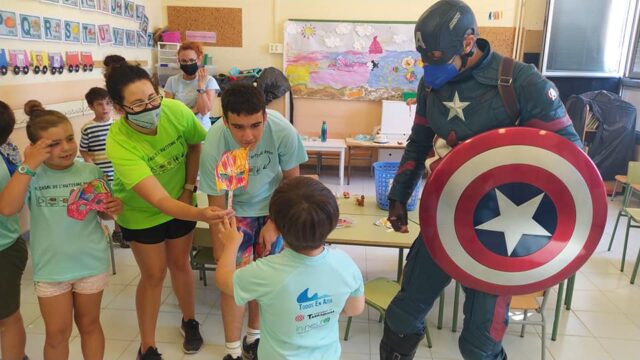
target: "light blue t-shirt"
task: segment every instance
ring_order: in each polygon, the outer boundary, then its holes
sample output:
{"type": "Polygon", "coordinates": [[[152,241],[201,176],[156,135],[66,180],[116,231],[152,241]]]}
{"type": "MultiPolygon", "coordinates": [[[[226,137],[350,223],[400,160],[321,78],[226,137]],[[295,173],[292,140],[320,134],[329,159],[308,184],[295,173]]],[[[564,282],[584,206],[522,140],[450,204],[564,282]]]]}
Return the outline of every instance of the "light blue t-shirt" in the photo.
{"type": "MultiPolygon", "coordinates": [[[[249,155],[249,162],[250,172],[248,189],[241,188],[234,190],[233,199],[233,207],[237,216],[248,217],[267,216],[270,197],[282,180],[282,172],[293,168],[308,159],[304,146],[295,128],[281,115],[277,111],[267,110],[267,119],[261,141],[249,155]]],[[[233,138],[230,131],[222,121],[218,121],[211,127],[204,142],[200,159],[200,190],[209,195],[226,195],[226,190],[217,191],[215,177],[215,168],[218,161],[225,151],[234,150],[240,147],[233,138]]]]}
{"type": "MultiPolygon", "coordinates": [[[[12,245],[20,234],[20,228],[18,215],[15,215],[7,217],[0,215],[0,251],[4,250],[12,245]]],[[[0,160],[0,192],[6,186],[11,176],[7,167],[7,166],[1,157],[0,160]]]]}
{"type": "MultiPolygon", "coordinates": [[[[184,80],[182,72],[180,73],[169,77],[165,85],[164,90],[172,93],[175,99],[181,101],[190,108],[195,107],[197,100],[198,92],[197,94],[198,82],[197,77],[192,80],[184,80]]],[[[202,114],[197,113],[196,116],[205,129],[208,130],[211,126],[210,113],[202,114]]],[[[221,91],[216,81],[212,76],[208,76],[205,85],[205,90],[213,89],[217,92],[221,91]]]]}
{"type": "Polygon", "coordinates": [[[262,359],[270,359],[331,360],[340,358],[341,349],[339,339],[339,316],[349,296],[360,296],[364,294],[364,290],[362,274],[352,259],[341,250],[327,247],[320,255],[313,257],[305,256],[287,248],[282,253],[259,259],[236,271],[233,278],[235,303],[241,305],[256,299],[260,308],[261,340],[257,356],[262,359]]]}
{"type": "Polygon", "coordinates": [[[84,184],[95,179],[103,179],[103,173],[96,165],[77,161],[70,167],[63,170],[53,170],[42,164],[30,183],[27,200],[31,215],[31,232],[30,241],[33,266],[33,281],[52,282],[67,281],[100,274],[108,271],[108,240],[102,228],[96,211],[92,210],[83,221],[72,219],[67,214],[67,205],[70,192],[73,188],[84,184]]]}

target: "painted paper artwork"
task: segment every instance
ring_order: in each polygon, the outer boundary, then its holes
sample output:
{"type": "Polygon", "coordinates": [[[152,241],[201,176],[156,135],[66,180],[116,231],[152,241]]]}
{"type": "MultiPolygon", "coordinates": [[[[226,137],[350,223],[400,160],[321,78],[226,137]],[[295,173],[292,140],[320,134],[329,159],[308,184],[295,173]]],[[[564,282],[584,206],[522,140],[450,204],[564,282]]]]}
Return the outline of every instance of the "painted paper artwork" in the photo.
{"type": "Polygon", "coordinates": [[[49,41],[62,41],[62,21],[59,19],[43,17],[43,22],[44,40],[49,41]]]}
{"type": "Polygon", "coordinates": [[[421,58],[415,49],[413,36],[414,24],[396,23],[331,22],[313,21],[286,21],[285,26],[285,72],[291,84],[293,95],[297,97],[356,100],[395,100],[402,99],[402,92],[415,92],[419,81],[423,74],[421,58]]]}
{"type": "Polygon", "coordinates": [[[15,12],[9,11],[0,10],[0,37],[18,38],[17,16],[15,12]]]}

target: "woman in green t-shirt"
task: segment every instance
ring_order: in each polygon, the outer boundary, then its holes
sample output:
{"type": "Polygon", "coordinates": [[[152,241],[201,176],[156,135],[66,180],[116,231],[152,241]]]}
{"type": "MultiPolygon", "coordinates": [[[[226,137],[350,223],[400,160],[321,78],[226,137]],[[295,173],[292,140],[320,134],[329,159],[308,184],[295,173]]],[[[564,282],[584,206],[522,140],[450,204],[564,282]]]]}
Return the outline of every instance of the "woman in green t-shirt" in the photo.
{"type": "Polygon", "coordinates": [[[155,331],[160,304],[162,286],[168,267],[172,281],[172,286],[182,311],[183,317],[180,329],[184,336],[183,350],[186,354],[198,352],[203,342],[198,323],[195,319],[194,282],[189,261],[189,254],[192,244],[192,233],[197,221],[214,222],[233,215],[232,210],[224,210],[215,207],[199,208],[192,206],[195,191],[201,145],[206,133],[191,110],[179,101],[163,98],[154,87],[148,74],[144,69],[126,63],[111,68],[106,75],[107,89],[116,109],[123,116],[111,126],[107,140],[107,157],[112,161],[115,174],[113,185],[113,193],[124,201],[124,210],[116,219],[122,230],[124,239],[130,243],[141,273],[136,294],[136,305],[141,341],[138,360],[161,359],[155,344],[155,331]]]}

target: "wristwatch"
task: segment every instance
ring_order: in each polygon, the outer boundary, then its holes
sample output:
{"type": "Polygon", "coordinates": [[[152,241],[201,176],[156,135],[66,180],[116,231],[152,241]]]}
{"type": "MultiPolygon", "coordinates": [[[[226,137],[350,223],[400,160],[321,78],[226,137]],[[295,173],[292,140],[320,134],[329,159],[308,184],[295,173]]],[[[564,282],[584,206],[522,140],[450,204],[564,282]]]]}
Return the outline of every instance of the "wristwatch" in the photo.
{"type": "Polygon", "coordinates": [[[18,173],[28,175],[34,177],[36,174],[36,172],[29,168],[27,165],[24,164],[20,166],[17,168],[18,173]]]}
{"type": "Polygon", "coordinates": [[[205,94],[206,92],[206,90],[201,88],[199,88],[195,90],[200,94],[205,94]]]}
{"type": "Polygon", "coordinates": [[[185,184],[184,187],[185,190],[188,190],[195,193],[195,191],[196,193],[198,188],[197,185],[191,184],[185,184]]]}

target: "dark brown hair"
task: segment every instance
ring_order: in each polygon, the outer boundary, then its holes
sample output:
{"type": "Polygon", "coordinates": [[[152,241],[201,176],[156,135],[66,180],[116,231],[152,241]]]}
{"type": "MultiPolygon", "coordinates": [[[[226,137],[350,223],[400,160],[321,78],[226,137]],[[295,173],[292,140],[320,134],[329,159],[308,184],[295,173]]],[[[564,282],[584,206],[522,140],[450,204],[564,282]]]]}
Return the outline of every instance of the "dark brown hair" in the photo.
{"type": "Polygon", "coordinates": [[[186,41],[181,44],[177,52],[178,54],[182,51],[191,50],[195,52],[198,58],[202,56],[203,54],[203,50],[201,44],[196,42],[186,41]]]}
{"type": "Polygon", "coordinates": [[[318,180],[303,176],[299,176],[287,179],[276,189],[272,196],[269,207],[270,216],[277,229],[282,235],[288,247],[295,251],[310,250],[323,246],[329,233],[336,227],[339,215],[339,210],[336,199],[332,192],[318,180]]]}
{"type": "Polygon", "coordinates": [[[26,127],[27,136],[31,143],[36,143],[40,138],[40,133],[47,130],[58,126],[65,123],[70,123],[69,119],[63,114],[54,110],[46,110],[40,102],[36,100],[28,100],[24,106],[24,111],[29,117],[26,127]]]}
{"type": "Polygon", "coordinates": [[[11,108],[4,102],[0,101],[0,145],[3,145],[8,139],[14,129],[15,123],[15,116],[11,108]]]}
{"type": "Polygon", "coordinates": [[[109,95],[106,89],[98,87],[92,87],[85,95],[85,101],[86,99],[88,105],[92,106],[95,101],[97,101],[104,100],[109,98],[109,95]]]}
{"type": "Polygon", "coordinates": [[[222,110],[225,118],[228,119],[229,113],[240,116],[243,115],[253,115],[266,110],[266,106],[264,93],[251,84],[237,82],[232,84],[223,91],[221,99],[222,110]]]}
{"type": "MultiPolygon", "coordinates": [[[[154,84],[146,70],[137,65],[122,64],[113,67],[105,74],[106,80],[106,88],[111,99],[117,104],[122,105],[124,100],[123,91],[125,87],[132,83],[142,80],[148,80],[152,85],[154,84]]],[[[154,90],[158,93],[158,89],[154,86],[154,90]]]]}

